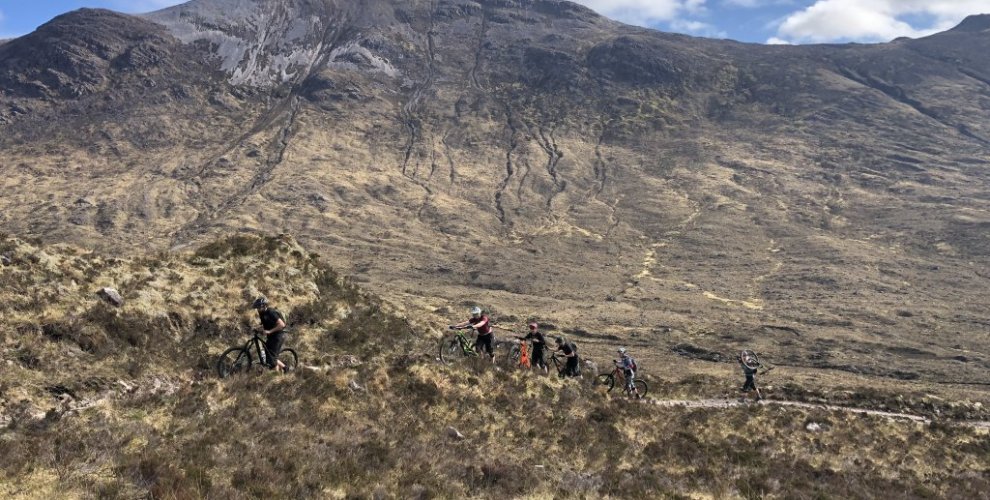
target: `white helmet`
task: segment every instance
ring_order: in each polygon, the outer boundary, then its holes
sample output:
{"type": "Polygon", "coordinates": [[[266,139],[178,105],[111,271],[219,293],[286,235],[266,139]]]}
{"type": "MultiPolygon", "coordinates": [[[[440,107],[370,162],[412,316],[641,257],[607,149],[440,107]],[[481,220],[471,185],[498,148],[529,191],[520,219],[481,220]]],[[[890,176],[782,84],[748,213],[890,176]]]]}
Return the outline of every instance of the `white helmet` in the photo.
{"type": "Polygon", "coordinates": [[[479,306],[474,306],[470,311],[472,317],[477,317],[481,315],[482,314],[482,310],[479,306]]]}
{"type": "Polygon", "coordinates": [[[627,353],[627,349],[623,347],[619,347],[617,351],[620,355],[624,355],[627,353]]]}

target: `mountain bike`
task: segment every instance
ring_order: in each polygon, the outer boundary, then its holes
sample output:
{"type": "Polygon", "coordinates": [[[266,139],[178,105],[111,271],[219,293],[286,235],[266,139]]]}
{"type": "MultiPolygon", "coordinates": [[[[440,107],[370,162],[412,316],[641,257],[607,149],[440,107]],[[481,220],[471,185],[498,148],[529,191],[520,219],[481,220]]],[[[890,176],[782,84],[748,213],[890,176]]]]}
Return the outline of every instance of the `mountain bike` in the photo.
{"type": "MultiPolygon", "coordinates": [[[[233,347],[227,350],[217,359],[217,371],[220,378],[225,378],[230,375],[249,371],[255,362],[260,366],[267,366],[266,361],[273,354],[268,349],[265,343],[265,339],[260,336],[260,332],[254,330],[253,337],[246,342],[243,347],[233,347]],[[256,354],[256,358],[252,355],[252,351],[256,354]]],[[[285,365],[284,372],[288,373],[294,371],[298,365],[298,356],[292,348],[284,348],[279,351],[278,360],[285,365]]]]}
{"type": "MultiPolygon", "coordinates": [[[[545,360],[549,368],[555,369],[559,377],[562,378],[566,377],[566,369],[567,361],[566,357],[556,352],[552,352],[548,354],[544,353],[545,360]]],[[[578,377],[581,377],[580,368],[580,360],[579,362],[578,373],[573,376],[578,377]]]]}
{"type": "Polygon", "coordinates": [[[635,394],[626,387],[626,381],[624,371],[621,367],[615,366],[612,372],[604,374],[598,376],[597,381],[598,385],[602,385],[607,388],[607,392],[611,392],[617,384],[621,384],[622,389],[625,394],[629,396],[635,395],[638,399],[645,397],[648,391],[648,386],[645,381],[638,378],[633,382],[635,394]]]}
{"type": "MultiPolygon", "coordinates": [[[[473,348],[474,343],[467,338],[463,331],[458,331],[453,335],[442,339],[439,346],[439,353],[440,361],[448,364],[460,359],[468,357],[478,357],[478,352],[473,348]]],[[[455,329],[457,330],[465,330],[470,327],[455,329]]]]}

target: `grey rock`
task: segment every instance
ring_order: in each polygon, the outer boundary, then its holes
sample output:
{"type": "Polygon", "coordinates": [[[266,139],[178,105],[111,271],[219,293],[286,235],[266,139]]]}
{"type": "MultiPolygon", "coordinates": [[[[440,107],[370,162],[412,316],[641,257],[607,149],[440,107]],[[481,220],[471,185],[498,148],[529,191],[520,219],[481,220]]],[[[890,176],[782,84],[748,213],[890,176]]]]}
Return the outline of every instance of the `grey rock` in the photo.
{"type": "Polygon", "coordinates": [[[812,422],[808,424],[807,423],[806,430],[809,432],[820,432],[823,430],[821,425],[817,423],[813,422],[812,422]]]}
{"type": "Polygon", "coordinates": [[[12,265],[12,261],[8,256],[4,255],[0,255],[0,265],[7,266],[8,266],[12,265]]]}
{"type": "Polygon", "coordinates": [[[447,434],[451,439],[462,440],[467,439],[464,435],[452,426],[447,427],[447,434]]]}
{"type": "Polygon", "coordinates": [[[108,287],[104,287],[97,292],[98,295],[114,306],[119,307],[123,305],[124,301],[120,293],[116,289],[108,287]]]}

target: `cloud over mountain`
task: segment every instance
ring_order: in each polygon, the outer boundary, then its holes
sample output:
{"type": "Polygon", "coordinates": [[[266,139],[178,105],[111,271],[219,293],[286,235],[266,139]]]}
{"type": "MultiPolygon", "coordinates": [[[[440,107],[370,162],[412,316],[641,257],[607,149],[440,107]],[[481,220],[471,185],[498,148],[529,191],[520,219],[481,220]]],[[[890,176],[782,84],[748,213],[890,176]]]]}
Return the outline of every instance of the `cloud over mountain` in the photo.
{"type": "Polygon", "coordinates": [[[904,36],[911,37],[925,36],[947,29],[961,21],[967,15],[990,11],[990,0],[818,0],[813,5],[789,15],[780,23],[777,38],[794,42],[885,41],[904,36]]]}

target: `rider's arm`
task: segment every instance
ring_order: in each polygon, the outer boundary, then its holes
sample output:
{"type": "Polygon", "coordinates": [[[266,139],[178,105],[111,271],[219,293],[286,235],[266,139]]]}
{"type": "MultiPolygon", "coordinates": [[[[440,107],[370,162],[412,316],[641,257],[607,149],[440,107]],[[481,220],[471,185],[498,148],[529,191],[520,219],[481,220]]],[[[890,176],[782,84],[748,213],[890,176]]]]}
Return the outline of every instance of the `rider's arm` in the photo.
{"type": "Polygon", "coordinates": [[[456,329],[462,329],[467,327],[471,324],[470,323],[469,321],[465,321],[451,326],[456,329]]]}
{"type": "Polygon", "coordinates": [[[264,331],[265,335],[268,335],[276,333],[281,331],[285,329],[286,325],[284,321],[280,318],[277,323],[273,329],[264,331]]]}

